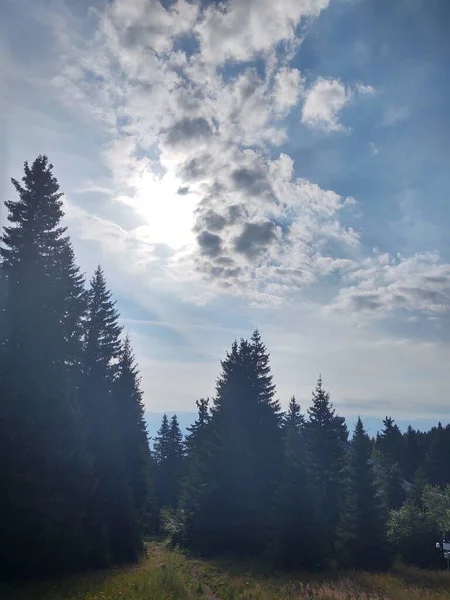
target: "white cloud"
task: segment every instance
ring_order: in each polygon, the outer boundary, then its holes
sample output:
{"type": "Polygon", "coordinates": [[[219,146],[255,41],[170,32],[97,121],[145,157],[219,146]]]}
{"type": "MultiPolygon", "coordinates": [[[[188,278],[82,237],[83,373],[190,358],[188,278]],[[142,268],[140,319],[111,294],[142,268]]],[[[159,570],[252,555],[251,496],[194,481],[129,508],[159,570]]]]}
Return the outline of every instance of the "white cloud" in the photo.
{"type": "Polygon", "coordinates": [[[339,114],[344,107],[351,101],[355,93],[361,96],[373,95],[376,92],[372,86],[359,83],[352,86],[345,86],[340,80],[319,77],[309,89],[306,93],[305,100],[302,111],[302,122],[307,125],[326,131],[343,131],[345,128],[339,120],[339,114]]]}
{"type": "Polygon", "coordinates": [[[296,105],[303,90],[303,80],[300,73],[297,69],[289,69],[283,66],[276,74],[274,80],[273,94],[274,96],[274,106],[276,111],[282,113],[290,109],[296,105]]]}
{"type": "Polygon", "coordinates": [[[383,317],[395,311],[419,312],[431,316],[440,316],[450,312],[450,264],[441,263],[439,255],[431,253],[422,253],[406,258],[401,256],[393,257],[388,254],[377,254],[364,260],[359,266],[346,275],[348,280],[355,283],[351,286],[342,288],[330,309],[360,318],[362,313],[366,317],[383,317]]]}
{"type": "Polygon", "coordinates": [[[316,16],[329,5],[329,0],[279,0],[275,3],[271,0],[248,0],[244,2],[234,1],[225,6],[210,5],[206,11],[204,17],[196,26],[196,32],[199,36],[203,57],[207,62],[220,65],[227,60],[248,61],[256,54],[269,52],[278,43],[284,41],[294,41],[296,28],[303,17],[316,16]]]}
{"type": "MultiPolygon", "coordinates": [[[[273,52],[276,43],[294,39],[294,29],[304,15],[316,15],[328,5],[327,1],[279,2],[273,12],[273,3],[233,3],[226,9],[211,4],[202,14],[198,6],[181,0],[166,10],[157,2],[116,0],[98,16],[98,28],[90,42],[70,48],[71,37],[61,37],[66,45],[61,77],[78,110],[81,102],[106,124],[113,137],[104,157],[114,177],[112,201],[126,204],[139,212],[148,224],[129,233],[87,214],[79,215],[80,235],[90,240],[100,236],[112,253],[124,252],[128,265],[136,252],[136,264],[154,271],[153,248],[163,243],[171,250],[159,267],[172,281],[189,282],[189,296],[196,299],[222,293],[244,294],[256,303],[279,302],[335,273],[351,282],[330,304],[336,310],[385,314],[403,300],[403,306],[439,312],[446,301],[440,290],[419,291],[420,284],[398,284],[397,279],[369,284],[372,264],[359,266],[363,253],[358,232],[344,224],[341,215],[356,202],[294,175],[294,160],[285,153],[269,159],[269,152],[286,138],[284,118],[304,94],[302,122],[329,131],[341,130],[340,112],[353,97],[373,95],[375,89],[360,82],[346,86],[339,80],[319,78],[305,94],[301,72],[286,65],[282,56],[273,52]],[[243,64],[232,78],[225,78],[218,67],[228,58],[244,61],[263,52],[266,62],[265,75],[243,64]],[[173,49],[177,36],[197,34],[201,51],[192,53],[173,49]],[[205,276],[210,283],[206,287],[200,279],[205,276]]],[[[406,262],[402,259],[397,263],[396,274],[406,262]]]]}
{"type": "Polygon", "coordinates": [[[342,109],[351,99],[351,91],[346,90],[345,86],[339,81],[330,79],[318,78],[312,87],[307,91],[302,113],[302,123],[328,131],[339,131],[343,129],[342,125],[339,121],[339,113],[342,109]]]}
{"type": "Polygon", "coordinates": [[[358,94],[363,96],[364,95],[371,95],[375,94],[375,89],[370,85],[365,85],[361,83],[357,83],[355,86],[355,89],[358,94]]]}

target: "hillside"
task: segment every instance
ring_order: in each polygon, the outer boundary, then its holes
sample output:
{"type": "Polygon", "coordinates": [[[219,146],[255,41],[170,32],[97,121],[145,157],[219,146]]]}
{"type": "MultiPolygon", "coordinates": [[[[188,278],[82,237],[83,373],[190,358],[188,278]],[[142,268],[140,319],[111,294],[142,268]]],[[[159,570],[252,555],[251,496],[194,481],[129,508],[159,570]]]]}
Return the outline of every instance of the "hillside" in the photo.
{"type": "Polygon", "coordinates": [[[425,571],[414,568],[399,567],[387,574],[377,574],[346,572],[333,572],[319,575],[269,573],[260,571],[257,565],[217,562],[211,563],[190,558],[178,551],[171,551],[164,544],[152,542],[148,547],[148,555],[136,566],[111,569],[88,575],[75,576],[62,580],[24,586],[19,589],[0,589],[0,597],[4,600],[191,600],[199,599],[214,600],[337,600],[450,600],[450,574],[445,571],[425,571]]]}

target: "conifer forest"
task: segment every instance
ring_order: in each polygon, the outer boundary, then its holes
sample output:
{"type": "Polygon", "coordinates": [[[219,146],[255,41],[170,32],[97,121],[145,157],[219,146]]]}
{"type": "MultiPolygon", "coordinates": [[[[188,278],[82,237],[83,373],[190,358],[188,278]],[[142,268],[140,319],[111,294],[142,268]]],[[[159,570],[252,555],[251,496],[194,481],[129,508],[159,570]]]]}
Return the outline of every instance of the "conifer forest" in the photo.
{"type": "Polygon", "coordinates": [[[375,438],[368,436],[361,418],[350,429],[336,412],[324,378],[319,377],[311,399],[292,396],[283,411],[271,373],[269,353],[258,329],[247,339],[232,341],[219,366],[214,398],[193,398],[199,414],[184,437],[176,416],[163,418],[154,441],[148,438],[138,366],[130,338],[124,334],[113,296],[101,265],[87,277],[80,271],[63,218],[63,196],[48,157],[39,155],[13,183],[16,194],[5,202],[5,220],[0,242],[0,533],[0,575],[2,579],[26,579],[134,562],[142,555],[145,540],[161,536],[199,556],[253,557],[284,570],[325,570],[334,566],[367,570],[389,569],[395,560],[428,568],[446,566],[435,544],[450,534],[450,427],[437,423],[430,431],[401,430],[388,415],[375,438]]]}

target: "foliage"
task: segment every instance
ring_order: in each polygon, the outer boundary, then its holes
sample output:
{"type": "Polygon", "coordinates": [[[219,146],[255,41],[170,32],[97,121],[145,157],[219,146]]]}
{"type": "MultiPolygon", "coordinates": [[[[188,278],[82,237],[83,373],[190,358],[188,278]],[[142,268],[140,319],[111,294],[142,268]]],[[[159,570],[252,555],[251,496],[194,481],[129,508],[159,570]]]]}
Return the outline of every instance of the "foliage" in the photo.
{"type": "Polygon", "coordinates": [[[391,560],[391,553],[388,546],[386,530],[387,513],[377,487],[371,459],[371,443],[360,418],[358,418],[351,446],[349,477],[347,485],[347,501],[342,513],[339,529],[338,554],[340,564],[344,566],[350,566],[368,569],[376,569],[389,567],[391,560]]]}
{"type": "Polygon", "coordinates": [[[450,485],[443,490],[436,486],[425,486],[420,505],[407,501],[399,510],[391,512],[389,523],[389,536],[402,560],[409,564],[427,567],[437,563],[441,553],[435,549],[435,543],[442,540],[443,536],[450,533],[450,485]]]}
{"type": "Polygon", "coordinates": [[[8,212],[8,224],[4,227],[0,245],[3,337],[0,353],[0,472],[3,492],[0,496],[0,570],[3,577],[30,577],[137,558],[142,547],[139,519],[146,485],[141,475],[137,492],[137,456],[148,455],[140,394],[128,344],[121,353],[121,332],[116,311],[102,271],[98,268],[88,290],[76,264],[70,241],[60,222],[63,216],[62,193],[46,156],[38,156],[31,166],[25,163],[22,184],[12,179],[19,198],[5,202],[8,212]]]}
{"type": "Polygon", "coordinates": [[[306,425],[306,444],[310,468],[313,478],[314,501],[318,508],[323,528],[323,533],[330,548],[334,547],[339,516],[343,505],[348,457],[348,446],[347,442],[348,434],[344,419],[337,416],[329,395],[323,388],[321,376],[312,397],[312,405],[308,411],[309,419],[306,425]]]}

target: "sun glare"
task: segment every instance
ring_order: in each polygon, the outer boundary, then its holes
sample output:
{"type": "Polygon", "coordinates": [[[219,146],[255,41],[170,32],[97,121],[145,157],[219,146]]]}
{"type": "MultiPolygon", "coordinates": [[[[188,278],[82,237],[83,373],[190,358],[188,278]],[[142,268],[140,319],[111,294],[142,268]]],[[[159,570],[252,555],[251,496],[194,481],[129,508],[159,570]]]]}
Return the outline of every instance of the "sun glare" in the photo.
{"type": "Polygon", "coordinates": [[[152,243],[164,243],[177,250],[193,242],[194,238],[192,230],[194,222],[194,212],[198,202],[198,198],[196,194],[187,189],[172,171],[168,170],[160,179],[150,172],[143,173],[137,186],[137,193],[135,199],[138,211],[145,216],[148,222],[148,231],[152,243]]]}

